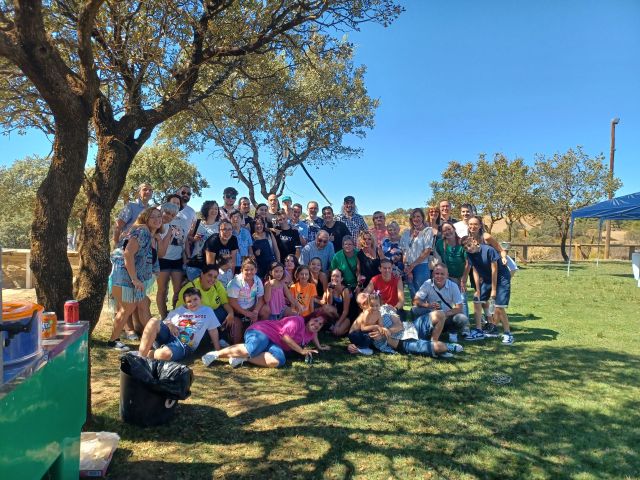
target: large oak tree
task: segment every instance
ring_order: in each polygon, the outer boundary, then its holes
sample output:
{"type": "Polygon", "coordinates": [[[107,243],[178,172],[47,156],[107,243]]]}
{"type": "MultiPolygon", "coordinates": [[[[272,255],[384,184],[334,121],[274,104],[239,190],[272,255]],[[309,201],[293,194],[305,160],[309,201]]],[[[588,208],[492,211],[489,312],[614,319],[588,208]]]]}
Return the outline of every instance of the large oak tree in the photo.
{"type": "Polygon", "coordinates": [[[133,159],[159,124],[215,95],[242,67],[247,58],[277,50],[286,56],[307,46],[314,35],[326,35],[331,48],[330,34],[356,28],[361,22],[376,21],[387,25],[401,10],[393,0],[279,0],[250,1],[216,0],[147,0],[143,1],[65,0],[0,0],[0,120],[7,129],[38,128],[54,136],[51,166],[38,190],[32,233],[32,264],[38,299],[47,308],[62,313],[64,300],[74,297],[80,301],[81,316],[95,325],[99,317],[109,272],[109,219],[133,159]],[[80,249],[80,272],[74,289],[66,252],[66,228],[74,200],[83,182],[88,199],[80,249]],[[92,175],[85,177],[85,164],[90,141],[97,144],[96,165],[92,175]]]}

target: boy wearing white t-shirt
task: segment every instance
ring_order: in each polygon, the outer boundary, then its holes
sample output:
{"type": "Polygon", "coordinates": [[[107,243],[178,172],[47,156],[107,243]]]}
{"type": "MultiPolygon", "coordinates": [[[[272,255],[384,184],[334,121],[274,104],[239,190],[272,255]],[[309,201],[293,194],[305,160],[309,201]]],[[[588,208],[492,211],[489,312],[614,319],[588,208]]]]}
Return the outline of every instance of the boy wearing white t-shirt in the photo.
{"type": "Polygon", "coordinates": [[[156,318],[151,318],[145,327],[141,340],[139,352],[141,356],[162,360],[180,361],[196,350],[206,331],[208,332],[216,350],[220,349],[218,332],[219,322],[212,309],[201,304],[201,293],[195,288],[189,288],[182,294],[185,304],[169,313],[164,323],[156,318]],[[153,349],[154,344],[158,347],[153,349]]]}

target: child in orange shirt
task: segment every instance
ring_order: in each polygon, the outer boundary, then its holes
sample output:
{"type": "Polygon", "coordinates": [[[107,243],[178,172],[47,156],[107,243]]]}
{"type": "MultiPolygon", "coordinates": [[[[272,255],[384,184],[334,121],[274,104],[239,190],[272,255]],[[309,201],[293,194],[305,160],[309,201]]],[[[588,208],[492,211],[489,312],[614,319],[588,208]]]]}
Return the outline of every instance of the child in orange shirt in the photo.
{"type": "Polygon", "coordinates": [[[290,290],[294,298],[298,302],[297,310],[300,311],[300,315],[304,316],[313,312],[313,301],[317,294],[316,285],[310,282],[310,272],[309,267],[305,265],[300,265],[295,272],[295,283],[291,285],[290,290]]]}

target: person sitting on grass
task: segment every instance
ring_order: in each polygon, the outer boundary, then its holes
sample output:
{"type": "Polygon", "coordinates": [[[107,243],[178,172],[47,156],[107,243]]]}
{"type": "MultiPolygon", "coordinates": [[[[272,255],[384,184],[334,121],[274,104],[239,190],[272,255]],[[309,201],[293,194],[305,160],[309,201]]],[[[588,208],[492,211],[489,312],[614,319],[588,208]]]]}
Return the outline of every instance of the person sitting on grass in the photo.
{"type": "Polygon", "coordinates": [[[219,322],[211,308],[202,304],[200,291],[195,288],[189,288],[184,291],[182,298],[185,304],[170,312],[164,322],[157,318],[151,318],[144,329],[139,349],[139,355],[157,360],[174,361],[179,361],[191,354],[198,348],[206,330],[209,334],[215,349],[220,349],[218,333],[219,322]],[[154,350],[154,344],[159,346],[154,350]]]}
{"type": "Polygon", "coordinates": [[[234,321],[234,327],[230,333],[230,337],[231,343],[236,344],[242,342],[242,332],[245,324],[252,324],[259,320],[259,313],[264,304],[264,288],[261,279],[256,275],[257,269],[256,263],[252,258],[248,258],[243,261],[241,268],[241,272],[232,279],[227,286],[227,293],[231,307],[234,309],[235,317],[241,321],[234,321]]]}
{"type": "Polygon", "coordinates": [[[203,266],[199,277],[185,284],[180,291],[178,297],[177,307],[184,305],[183,297],[188,288],[195,288],[201,293],[202,305],[209,307],[213,310],[216,317],[221,324],[221,330],[229,342],[231,332],[237,329],[241,329],[242,326],[239,319],[235,318],[233,309],[229,303],[225,285],[219,279],[219,266],[208,264],[203,266]]]}
{"type": "Polygon", "coordinates": [[[497,330],[494,324],[487,325],[492,330],[485,329],[484,333],[481,327],[482,304],[489,301],[489,314],[493,314],[494,321],[501,321],[503,328],[502,344],[511,346],[514,342],[514,338],[510,331],[509,321],[506,312],[510,297],[511,277],[508,267],[501,261],[500,254],[492,247],[486,244],[480,245],[474,238],[467,236],[462,239],[462,243],[467,253],[467,257],[472,267],[476,289],[473,300],[474,304],[475,328],[467,339],[472,340],[481,339],[489,335],[496,336],[497,330]],[[492,313],[492,304],[494,309],[492,313]]]}
{"type": "Polygon", "coordinates": [[[228,360],[229,364],[235,368],[240,366],[247,360],[254,365],[271,368],[278,368],[284,366],[286,361],[285,352],[293,351],[305,357],[316,353],[320,350],[327,350],[331,347],[320,344],[317,334],[328,319],[328,314],[319,309],[304,317],[298,316],[287,317],[276,321],[268,320],[256,322],[247,329],[244,335],[244,343],[239,344],[206,353],[202,358],[203,363],[206,367],[217,360],[228,360]],[[311,349],[304,346],[312,341],[317,349],[311,349]]]}
{"type": "Polygon", "coordinates": [[[449,332],[449,340],[455,344],[458,340],[458,334],[465,338],[470,336],[469,318],[463,313],[463,305],[464,299],[458,285],[448,278],[448,270],[446,264],[438,263],[432,272],[433,278],[424,282],[414,297],[412,312],[415,318],[425,315],[429,316],[432,325],[439,331],[443,329],[449,332]]]}
{"type": "MultiPolygon", "coordinates": [[[[383,305],[380,310],[384,329],[377,329],[370,332],[369,336],[374,346],[383,353],[401,353],[425,356],[436,358],[454,358],[453,351],[462,351],[461,345],[456,347],[438,340],[433,340],[433,328],[428,317],[424,317],[415,323],[401,321],[399,315],[389,306],[383,305]]],[[[347,348],[348,352],[352,354],[362,353],[356,344],[350,343],[347,348]]],[[[363,309],[366,307],[366,297],[358,296],[359,307],[363,309]]]]}
{"type": "Polygon", "coordinates": [[[388,336],[388,331],[384,328],[380,311],[380,296],[376,293],[359,293],[356,298],[357,303],[362,307],[362,311],[353,323],[350,329],[348,337],[352,344],[356,345],[358,352],[365,355],[370,355],[374,353],[370,348],[373,342],[369,335],[371,332],[376,331],[385,336],[388,336]]]}
{"type": "Polygon", "coordinates": [[[311,275],[309,267],[305,265],[301,265],[296,269],[295,276],[295,283],[292,284],[290,288],[290,292],[296,303],[291,305],[298,310],[303,317],[314,310],[314,300],[317,296],[317,290],[315,284],[310,282],[311,275]]]}
{"type": "Polygon", "coordinates": [[[329,331],[338,337],[346,335],[348,333],[351,323],[351,319],[357,315],[350,316],[350,313],[356,311],[352,306],[353,299],[351,291],[344,285],[342,273],[340,269],[334,269],[331,273],[330,281],[324,294],[322,303],[326,306],[333,306],[337,312],[337,321],[328,327],[329,331]]]}
{"type": "Polygon", "coordinates": [[[264,284],[264,305],[260,313],[260,319],[278,320],[285,317],[299,314],[294,297],[284,283],[283,279],[284,275],[284,266],[279,262],[272,262],[270,270],[265,279],[264,284]]]}

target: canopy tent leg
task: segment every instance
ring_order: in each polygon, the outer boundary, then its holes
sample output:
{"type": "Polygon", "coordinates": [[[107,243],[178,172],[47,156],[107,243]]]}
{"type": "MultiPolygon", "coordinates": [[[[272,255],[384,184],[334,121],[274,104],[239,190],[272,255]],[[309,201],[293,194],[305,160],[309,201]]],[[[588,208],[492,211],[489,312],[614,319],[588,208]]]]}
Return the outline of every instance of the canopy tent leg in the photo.
{"type": "Polygon", "coordinates": [[[569,249],[569,259],[567,267],[567,276],[568,278],[570,274],[571,260],[573,252],[572,251],[572,240],[574,223],[574,219],[572,218],[571,217],[570,226],[569,249]]]}

